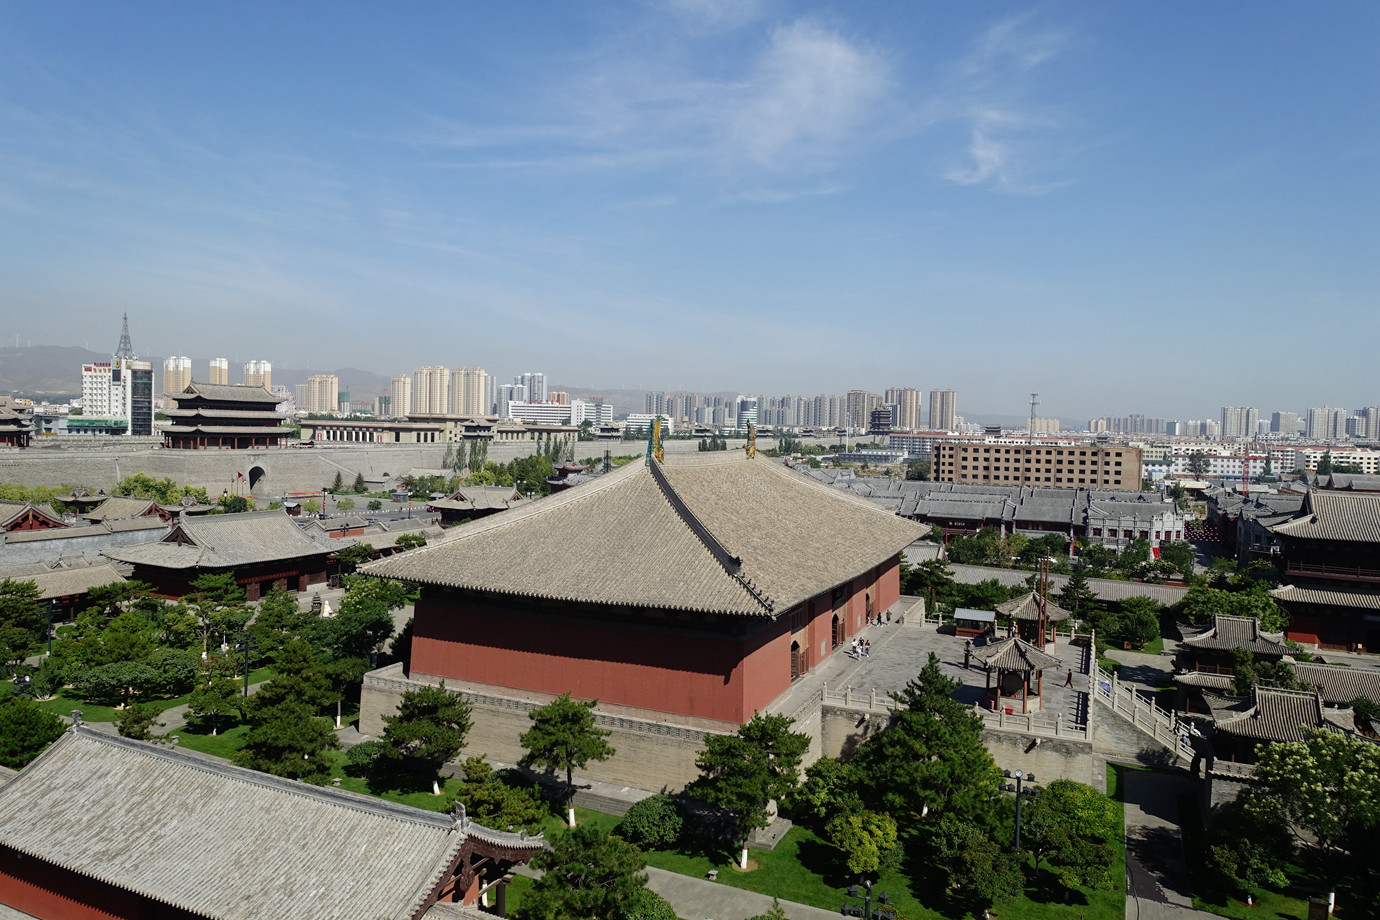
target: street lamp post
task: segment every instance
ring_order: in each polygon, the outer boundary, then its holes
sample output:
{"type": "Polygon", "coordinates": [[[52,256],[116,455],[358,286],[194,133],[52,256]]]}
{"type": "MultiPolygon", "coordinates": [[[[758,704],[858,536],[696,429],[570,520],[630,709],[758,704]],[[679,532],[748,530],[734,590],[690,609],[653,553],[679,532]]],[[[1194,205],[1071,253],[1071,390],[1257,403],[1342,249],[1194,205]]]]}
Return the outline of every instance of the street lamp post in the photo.
{"type": "Polygon", "coordinates": [[[1034,774],[1024,774],[1020,769],[1013,771],[1004,771],[1004,777],[1008,779],[1014,779],[1014,783],[1001,784],[1003,791],[1014,792],[1016,797],[1015,832],[1014,843],[1015,849],[1019,851],[1021,843],[1021,803],[1023,797],[1035,794],[1037,790],[1033,788],[1023,789],[1023,783],[1034,783],[1036,779],[1034,774]]]}
{"type": "Polygon", "coordinates": [[[245,632],[235,648],[235,652],[242,652],[244,657],[243,662],[243,696],[247,699],[249,686],[249,660],[250,652],[258,649],[257,644],[253,642],[249,634],[245,632]]]}
{"type": "Polygon", "coordinates": [[[840,912],[846,916],[862,917],[866,920],[871,920],[875,917],[879,920],[894,920],[896,913],[890,906],[890,895],[886,892],[879,892],[875,899],[879,906],[875,913],[872,908],[873,896],[871,892],[875,881],[861,877],[859,885],[850,885],[844,892],[847,897],[864,901],[862,906],[844,903],[840,912]]]}
{"type": "Polygon", "coordinates": [[[52,625],[54,614],[61,608],[61,598],[55,597],[51,599],[46,612],[47,620],[47,626],[45,635],[47,644],[47,657],[51,657],[53,636],[52,625]]]}

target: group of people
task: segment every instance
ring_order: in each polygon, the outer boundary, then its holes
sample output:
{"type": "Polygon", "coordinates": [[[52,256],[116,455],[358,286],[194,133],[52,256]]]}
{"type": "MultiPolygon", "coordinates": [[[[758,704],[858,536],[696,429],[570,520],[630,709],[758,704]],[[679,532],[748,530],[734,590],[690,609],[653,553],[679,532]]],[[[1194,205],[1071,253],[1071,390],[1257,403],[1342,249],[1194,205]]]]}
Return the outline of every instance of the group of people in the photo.
{"type": "Polygon", "coordinates": [[[871,648],[870,640],[860,640],[855,637],[852,641],[852,648],[851,655],[855,658],[862,658],[869,657],[871,648]]]}

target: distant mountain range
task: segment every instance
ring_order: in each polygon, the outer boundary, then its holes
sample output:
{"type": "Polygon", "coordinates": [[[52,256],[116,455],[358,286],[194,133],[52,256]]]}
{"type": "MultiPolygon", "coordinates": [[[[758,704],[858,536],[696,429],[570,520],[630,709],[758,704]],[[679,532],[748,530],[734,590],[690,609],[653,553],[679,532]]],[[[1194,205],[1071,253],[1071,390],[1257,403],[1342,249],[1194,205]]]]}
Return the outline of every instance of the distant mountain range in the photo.
{"type": "MultiPolygon", "coordinates": [[[[88,362],[110,360],[111,355],[73,346],[34,346],[19,348],[0,348],[0,392],[58,402],[79,396],[81,388],[81,366],[88,362]]],[[[298,369],[273,366],[272,381],[275,385],[293,386],[304,383],[311,374],[332,373],[338,377],[340,390],[349,392],[354,399],[365,399],[386,394],[390,383],[389,376],[357,368],[323,369],[298,369]]],[[[575,388],[552,383],[549,389],[567,392],[574,398],[603,398],[618,416],[643,412],[645,390],[575,388]]],[[[1005,414],[964,412],[966,420],[982,424],[998,424],[1010,428],[1023,428],[1027,417],[1005,414]]],[[[193,380],[205,381],[209,358],[193,358],[193,380]]],[[[163,356],[140,357],[153,363],[161,391],[163,356]]],[[[231,365],[230,382],[239,382],[241,368],[231,365]]],[[[724,391],[705,395],[733,398],[737,392],[724,391]]],[[[1069,425],[1071,420],[1063,419],[1062,424],[1069,425]]]]}

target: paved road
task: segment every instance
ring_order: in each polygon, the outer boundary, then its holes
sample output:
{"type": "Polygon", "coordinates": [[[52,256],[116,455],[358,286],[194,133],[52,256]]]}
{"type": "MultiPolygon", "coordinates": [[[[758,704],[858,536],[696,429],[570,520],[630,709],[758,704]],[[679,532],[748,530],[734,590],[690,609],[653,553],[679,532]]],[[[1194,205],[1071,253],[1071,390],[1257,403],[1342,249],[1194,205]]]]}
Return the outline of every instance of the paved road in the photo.
{"type": "Polygon", "coordinates": [[[1210,918],[1216,915],[1193,910],[1187,867],[1182,846],[1177,800],[1180,795],[1193,792],[1195,783],[1188,777],[1164,772],[1129,770],[1124,773],[1125,827],[1127,850],[1126,920],[1189,920],[1193,918],[1210,918]]]}

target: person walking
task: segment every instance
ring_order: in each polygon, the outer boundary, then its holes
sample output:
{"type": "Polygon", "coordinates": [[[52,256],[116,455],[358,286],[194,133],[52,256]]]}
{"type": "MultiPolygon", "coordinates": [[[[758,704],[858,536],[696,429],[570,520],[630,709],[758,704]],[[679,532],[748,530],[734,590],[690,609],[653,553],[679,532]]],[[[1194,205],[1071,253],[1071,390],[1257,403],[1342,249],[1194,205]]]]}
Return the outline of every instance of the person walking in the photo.
{"type": "Polygon", "coordinates": [[[871,648],[870,644],[870,640],[864,640],[863,650],[863,657],[870,657],[870,652],[871,648]]]}
{"type": "Polygon", "coordinates": [[[1070,667],[1067,672],[1066,680],[1063,686],[1067,688],[1072,687],[1073,679],[1073,673],[1070,667]]]}
{"type": "Polygon", "coordinates": [[[970,669],[970,664],[972,644],[970,640],[965,640],[964,653],[964,666],[965,670],[970,669]]]}

